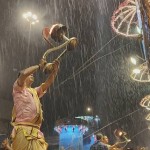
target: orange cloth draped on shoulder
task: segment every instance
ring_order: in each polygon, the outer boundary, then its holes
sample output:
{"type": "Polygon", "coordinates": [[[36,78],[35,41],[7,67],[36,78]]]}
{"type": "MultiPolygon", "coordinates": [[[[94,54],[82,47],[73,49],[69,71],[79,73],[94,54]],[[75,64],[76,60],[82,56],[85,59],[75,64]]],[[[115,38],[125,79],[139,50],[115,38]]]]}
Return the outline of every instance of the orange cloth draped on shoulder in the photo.
{"type": "MultiPolygon", "coordinates": [[[[11,137],[12,137],[12,149],[15,150],[47,150],[48,145],[45,141],[43,133],[40,131],[40,127],[43,119],[42,110],[41,104],[39,98],[43,93],[42,92],[38,93],[37,89],[32,88],[28,88],[24,89],[21,89],[25,91],[17,91],[16,90],[17,94],[20,92],[20,94],[26,93],[27,91],[30,92],[33,98],[34,103],[36,108],[36,115],[33,120],[32,118],[29,120],[25,120],[22,119],[26,118],[26,114],[22,114],[25,116],[20,119],[16,117],[20,115],[17,114],[20,110],[17,112],[17,110],[15,106],[17,106],[17,102],[16,104],[14,99],[14,106],[12,116],[12,125],[14,126],[11,137]],[[20,121],[15,121],[18,120],[20,121]],[[21,121],[20,120],[23,120],[21,121]]],[[[25,108],[25,103],[26,102],[20,99],[19,101],[22,101],[25,108]]],[[[40,90],[42,89],[38,88],[39,91],[42,91],[40,90]]],[[[15,95],[15,91],[12,91],[14,92],[13,94],[15,95]]],[[[28,113],[30,113],[29,111],[28,113]]],[[[32,116],[32,114],[30,115],[32,116]]],[[[31,100],[31,97],[30,98],[31,100]]],[[[28,106],[27,107],[28,109],[28,106]]]]}

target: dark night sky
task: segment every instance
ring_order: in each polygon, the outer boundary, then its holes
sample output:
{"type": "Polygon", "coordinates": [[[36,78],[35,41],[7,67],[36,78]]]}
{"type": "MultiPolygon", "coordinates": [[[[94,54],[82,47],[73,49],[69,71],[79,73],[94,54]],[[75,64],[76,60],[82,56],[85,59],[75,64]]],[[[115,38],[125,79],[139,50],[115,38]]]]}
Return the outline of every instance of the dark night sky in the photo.
{"type": "MultiPolygon", "coordinates": [[[[28,66],[37,64],[45,51],[47,50],[48,46],[44,41],[41,34],[43,27],[57,23],[61,23],[69,27],[69,31],[70,37],[74,36],[78,38],[79,44],[77,48],[73,51],[68,53],[61,61],[59,74],[54,84],[43,98],[43,106],[45,119],[43,125],[43,129],[45,133],[50,133],[57,117],[63,118],[69,116],[86,115],[86,107],[90,106],[94,109],[93,113],[99,115],[101,118],[101,127],[105,126],[113,121],[130,113],[138,109],[138,111],[102,130],[106,134],[113,139],[113,130],[118,127],[121,127],[129,133],[130,138],[147,127],[147,123],[144,118],[144,113],[139,104],[140,100],[149,93],[150,88],[148,83],[138,83],[131,80],[130,76],[131,69],[129,60],[129,56],[135,53],[140,53],[140,48],[137,40],[125,38],[118,36],[112,31],[110,23],[111,17],[113,12],[121,1],[117,0],[36,0],[0,0],[0,17],[1,21],[0,26],[0,91],[0,99],[9,99],[12,104],[12,97],[11,95],[13,83],[17,77],[18,71],[28,66]],[[22,13],[29,10],[36,13],[39,17],[40,22],[31,28],[30,48],[28,51],[29,24],[22,18],[22,13]],[[92,64],[76,75],[77,68],[80,68],[94,53],[98,54],[88,62],[92,64]],[[63,81],[73,74],[75,71],[75,76],[64,83],[63,81]],[[110,43],[103,48],[103,47],[109,40],[110,43]],[[113,53],[106,56],[105,55],[109,53],[113,53]],[[110,41],[113,37],[116,37],[111,41],[110,41]]],[[[150,146],[148,140],[150,137],[148,130],[146,130],[133,139],[133,144],[150,146]]],[[[45,79],[45,75],[41,73],[37,73],[35,87],[45,79]]],[[[57,56],[59,52],[57,52],[50,55],[48,59],[50,62],[57,56]]]]}

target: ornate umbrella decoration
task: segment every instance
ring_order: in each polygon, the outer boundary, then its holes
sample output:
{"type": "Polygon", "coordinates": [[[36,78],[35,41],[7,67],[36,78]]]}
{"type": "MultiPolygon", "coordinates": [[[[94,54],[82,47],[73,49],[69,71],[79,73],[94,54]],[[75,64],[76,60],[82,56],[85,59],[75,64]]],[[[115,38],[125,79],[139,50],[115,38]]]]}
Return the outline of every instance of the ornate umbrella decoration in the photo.
{"type": "Polygon", "coordinates": [[[116,11],[114,11],[111,22],[112,29],[118,34],[126,37],[130,37],[140,39],[141,49],[143,54],[142,63],[135,69],[133,71],[130,76],[134,81],[143,82],[150,82],[150,61],[148,52],[149,48],[149,46],[148,42],[150,39],[150,28],[149,30],[150,24],[150,16],[148,12],[150,12],[150,5],[147,5],[148,2],[149,4],[148,0],[126,0],[122,3],[121,3],[116,11]]]}
{"type": "Polygon", "coordinates": [[[142,100],[141,99],[140,105],[145,108],[149,110],[150,110],[150,95],[145,96],[142,100]]]}
{"type": "Polygon", "coordinates": [[[134,69],[130,76],[131,76],[131,77],[134,81],[143,82],[150,82],[150,71],[149,62],[147,61],[142,64],[136,69],[134,69]]]}
{"type": "MultiPolygon", "coordinates": [[[[142,100],[141,99],[140,105],[148,110],[150,110],[150,95],[145,96],[142,100]]],[[[150,121],[150,112],[145,118],[146,120],[150,121]]]]}
{"type": "Polygon", "coordinates": [[[137,24],[137,17],[136,12],[137,14],[137,8],[135,0],[126,0],[122,3],[121,3],[116,11],[114,11],[111,22],[112,29],[118,34],[126,37],[139,37],[140,35],[141,34],[137,32],[136,28],[138,27],[137,24]]]}
{"type": "Polygon", "coordinates": [[[150,121],[150,112],[145,118],[147,121],[150,121]]]}

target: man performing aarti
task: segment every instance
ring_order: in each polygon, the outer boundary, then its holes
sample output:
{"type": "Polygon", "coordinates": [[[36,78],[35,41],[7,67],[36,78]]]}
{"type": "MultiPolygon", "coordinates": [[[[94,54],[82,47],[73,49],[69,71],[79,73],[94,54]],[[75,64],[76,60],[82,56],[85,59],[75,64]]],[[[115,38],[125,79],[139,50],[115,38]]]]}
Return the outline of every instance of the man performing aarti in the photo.
{"type": "Polygon", "coordinates": [[[42,105],[41,107],[40,99],[46,92],[49,87],[53,83],[58,71],[59,65],[59,61],[57,60],[53,61],[53,63],[48,67],[52,69],[51,70],[46,81],[39,86],[40,87],[32,88],[31,86],[34,81],[34,77],[33,75],[36,71],[41,70],[43,70],[46,64],[46,61],[42,59],[39,65],[32,66],[28,68],[23,70],[20,72],[18,77],[13,86],[13,94],[14,106],[12,116],[12,124],[14,128],[13,129],[11,137],[12,137],[12,149],[15,150],[46,150],[48,145],[45,141],[43,133],[40,130],[41,125],[43,118],[42,105]]]}

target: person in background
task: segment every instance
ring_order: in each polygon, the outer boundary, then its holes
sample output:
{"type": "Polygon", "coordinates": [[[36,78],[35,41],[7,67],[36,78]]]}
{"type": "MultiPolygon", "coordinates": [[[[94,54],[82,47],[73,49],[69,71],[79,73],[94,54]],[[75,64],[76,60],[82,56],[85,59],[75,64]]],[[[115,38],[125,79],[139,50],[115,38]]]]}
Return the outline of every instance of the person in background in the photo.
{"type": "Polygon", "coordinates": [[[90,148],[90,150],[117,150],[117,145],[118,147],[119,143],[115,143],[114,145],[109,145],[109,143],[108,145],[109,141],[108,137],[101,134],[102,133],[97,133],[99,134],[96,134],[96,140],[97,140],[90,148]]]}
{"type": "Polygon", "coordinates": [[[122,150],[117,147],[121,144],[118,142],[113,145],[110,145],[109,142],[109,140],[107,136],[105,134],[102,139],[102,142],[107,145],[108,149],[109,150],[122,150]]]}
{"type": "Polygon", "coordinates": [[[13,150],[10,145],[9,142],[8,138],[2,141],[4,142],[1,143],[1,147],[0,150],[13,150]]]}
{"type": "Polygon", "coordinates": [[[103,143],[103,135],[101,133],[97,133],[99,134],[96,134],[96,141],[90,148],[90,150],[108,150],[108,149],[107,145],[103,143]]]}

